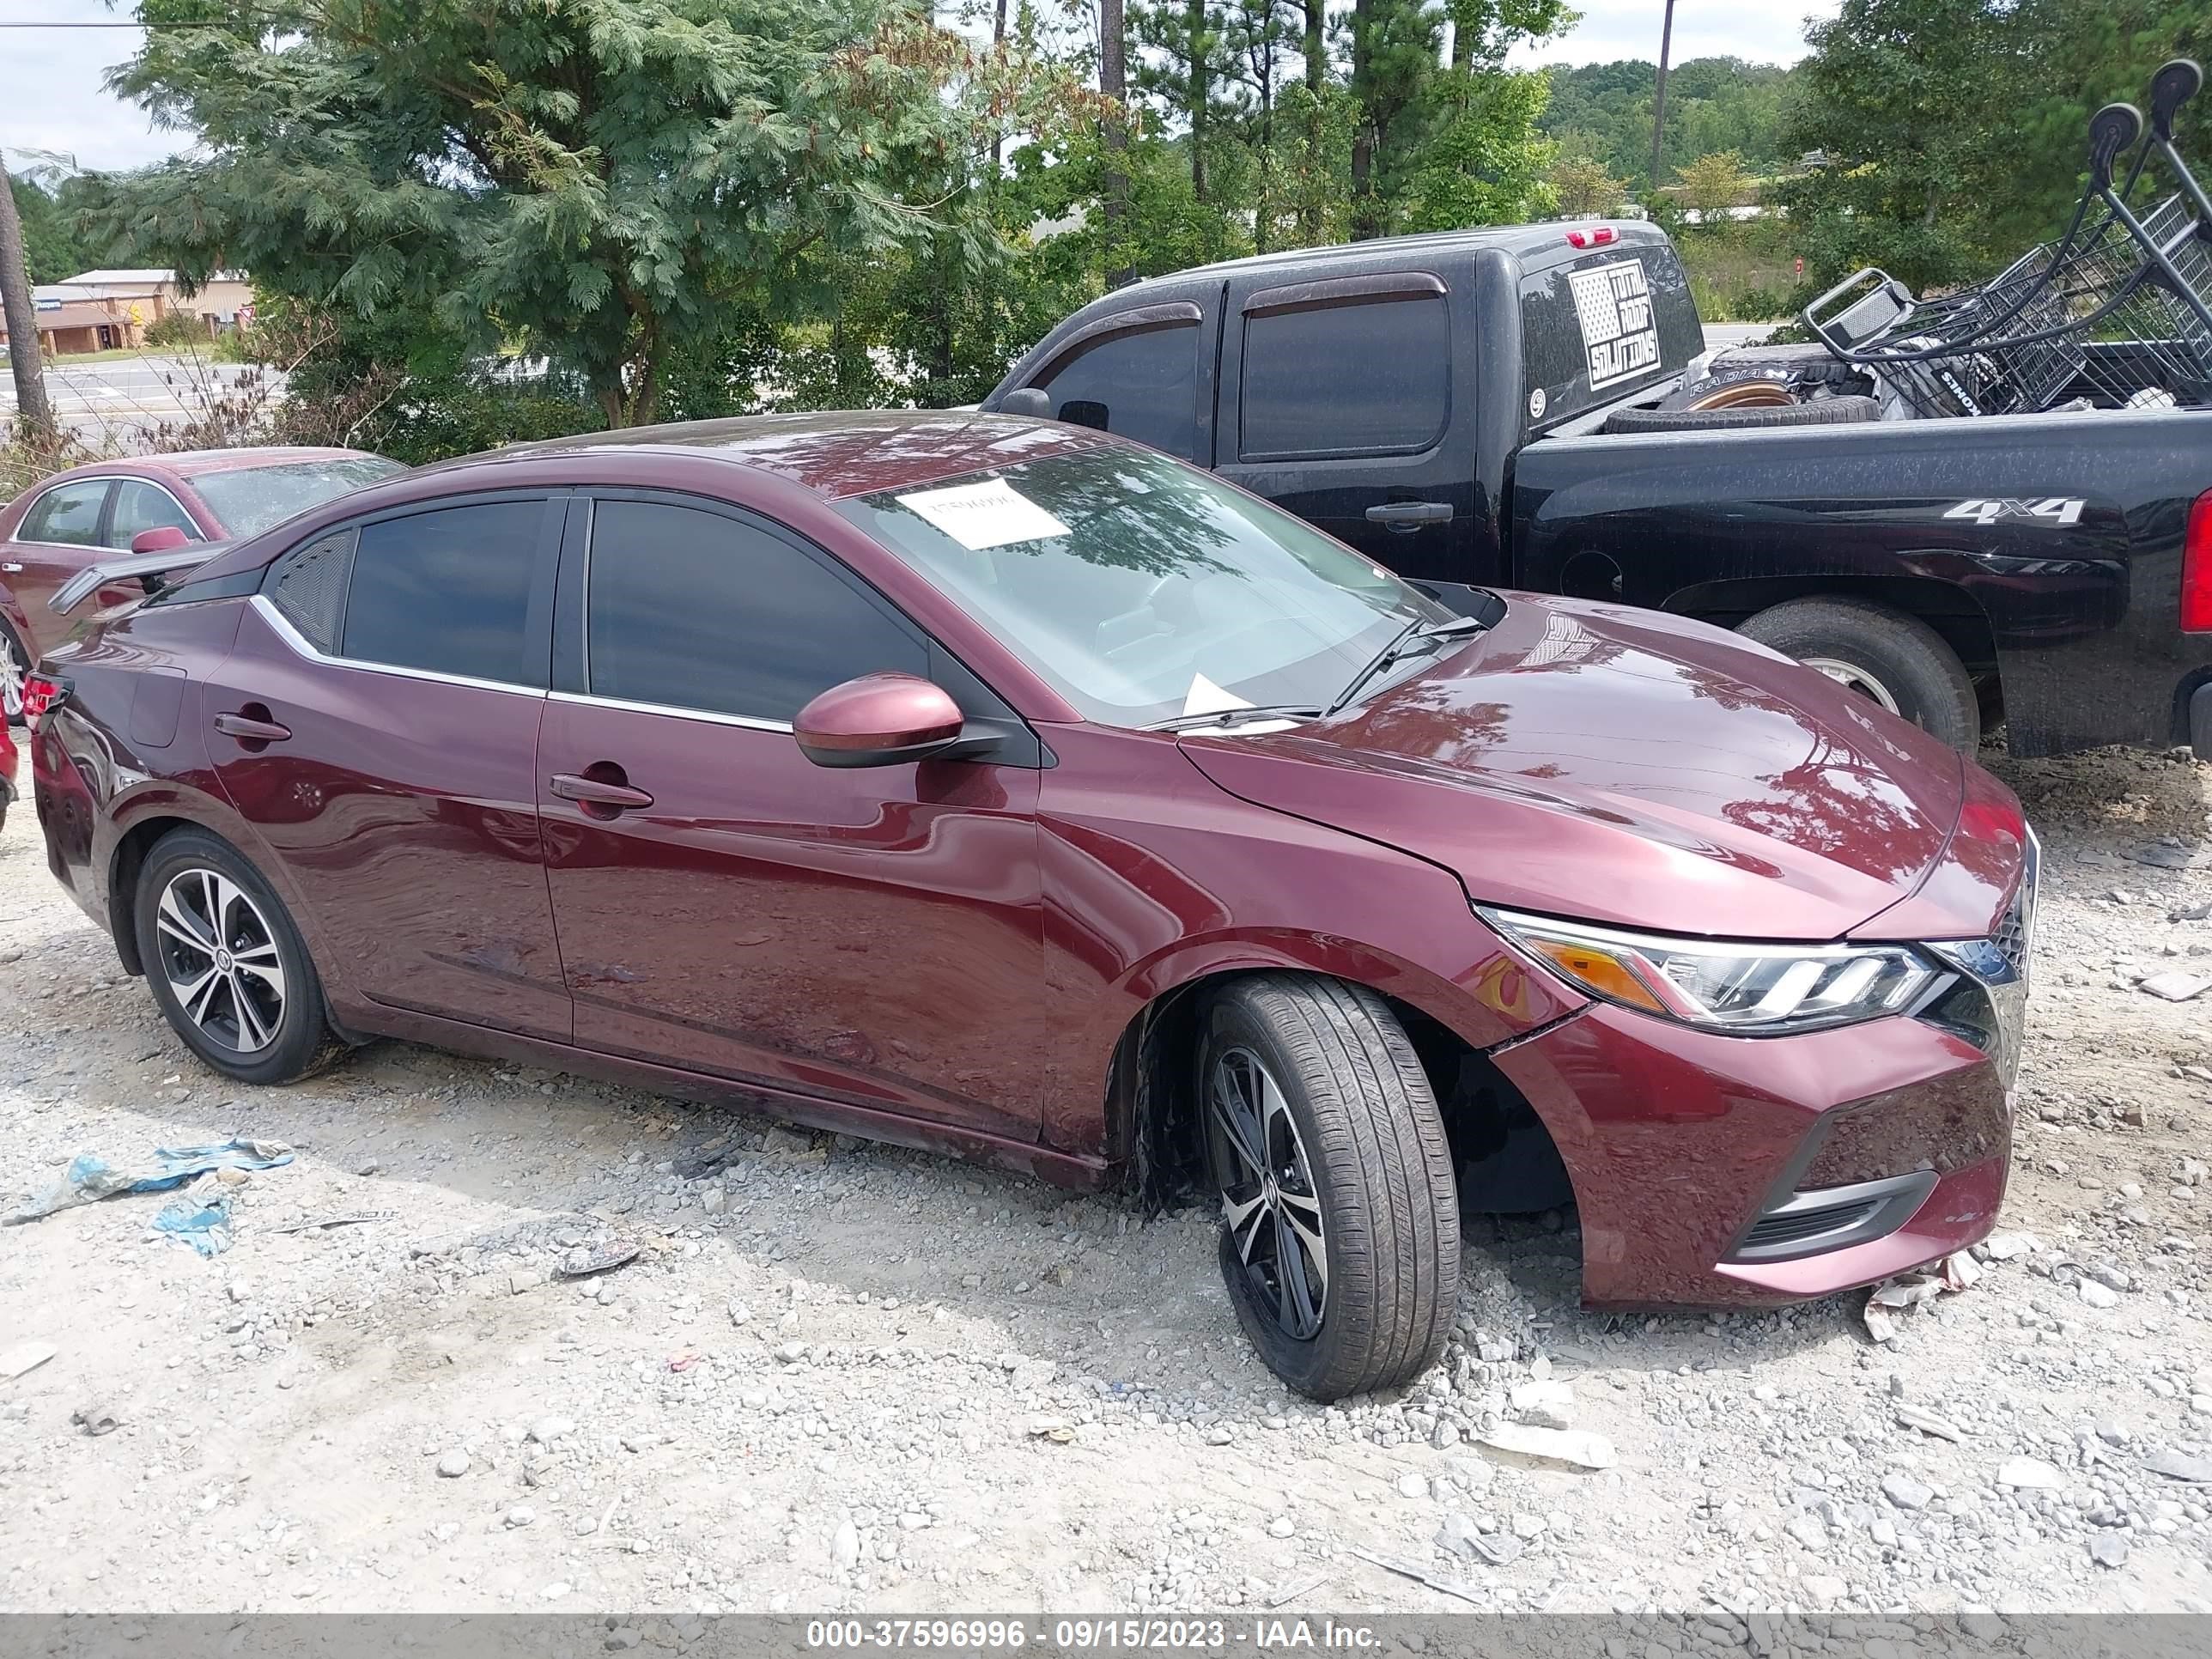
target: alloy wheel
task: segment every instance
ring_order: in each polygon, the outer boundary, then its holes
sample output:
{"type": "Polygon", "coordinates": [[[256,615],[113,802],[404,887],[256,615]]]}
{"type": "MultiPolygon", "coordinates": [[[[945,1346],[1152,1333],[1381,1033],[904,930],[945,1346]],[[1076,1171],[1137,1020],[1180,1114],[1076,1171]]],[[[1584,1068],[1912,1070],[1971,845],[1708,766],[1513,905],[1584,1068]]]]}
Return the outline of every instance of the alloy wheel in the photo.
{"type": "Polygon", "coordinates": [[[1802,665],[1812,668],[1893,714],[1899,713],[1897,699],[1884,683],[1859,665],[1832,658],[1807,658],[1801,659],[1802,665]]]}
{"type": "Polygon", "coordinates": [[[161,894],[155,921],[162,972],[180,1010],[211,1042],[239,1055],[256,1054],[273,1044],[284,1019],[288,987],[285,968],[270,922],[252,897],[232,879],[214,868],[193,867],[175,875],[161,894]]]}
{"type": "Polygon", "coordinates": [[[1324,1216],[1309,1158],[1282,1090],[1257,1055],[1239,1047],[1220,1054],[1207,1083],[1207,1129],[1211,1163],[1231,1243],[1262,1309],[1268,1310],[1283,1332],[1298,1341],[1310,1340],[1320,1333],[1326,1311],[1328,1273],[1324,1216]]]}
{"type": "Polygon", "coordinates": [[[4,631],[0,631],[0,719],[10,723],[19,720],[22,715],[25,668],[16,653],[12,637],[4,631]]]}

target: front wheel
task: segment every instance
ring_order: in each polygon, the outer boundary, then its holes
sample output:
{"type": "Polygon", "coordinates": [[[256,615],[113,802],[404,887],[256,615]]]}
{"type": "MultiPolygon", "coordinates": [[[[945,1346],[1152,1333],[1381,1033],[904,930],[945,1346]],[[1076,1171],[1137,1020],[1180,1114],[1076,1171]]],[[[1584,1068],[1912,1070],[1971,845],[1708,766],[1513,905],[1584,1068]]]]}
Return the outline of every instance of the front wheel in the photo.
{"type": "Polygon", "coordinates": [[[1439,1356],[1455,1306],[1459,1261],[1456,1193],[1448,1145],[1429,1082],[1398,1019],[1375,994],[1327,979],[1273,974],[1238,980],[1214,995],[1204,1012],[1196,1080],[1208,1172],[1223,1208],[1222,1268],[1243,1328],[1274,1374],[1300,1393],[1323,1402],[1410,1381],[1439,1356]]]}
{"type": "Polygon", "coordinates": [[[156,842],[141,872],[135,921],[140,958],[157,1004],[179,1036],[210,1067],[240,1082],[267,1085],[295,1082],[321,1070],[343,1049],[330,1028],[319,976],[289,915],[259,872],[229,845],[205,831],[183,829],[156,842]]]}

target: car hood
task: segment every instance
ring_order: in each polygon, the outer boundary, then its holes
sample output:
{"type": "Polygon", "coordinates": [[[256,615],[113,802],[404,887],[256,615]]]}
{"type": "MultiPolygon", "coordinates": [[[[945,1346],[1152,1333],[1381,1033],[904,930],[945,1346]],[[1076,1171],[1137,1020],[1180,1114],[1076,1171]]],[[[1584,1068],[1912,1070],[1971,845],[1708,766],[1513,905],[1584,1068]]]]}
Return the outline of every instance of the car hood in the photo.
{"type": "MultiPolygon", "coordinates": [[[[1782,939],[1836,939],[1912,896],[1948,859],[1966,787],[1964,762],[1946,746],[1818,674],[1718,628],[1659,613],[1515,593],[1498,625],[1338,718],[1267,735],[1185,738],[1185,752],[1218,785],[1244,799],[1401,848],[1456,871],[1475,902],[1670,933],[1782,939]]],[[[1914,921],[1972,934],[1986,925],[1995,896],[1973,881],[1935,885],[1960,894],[1959,916],[1915,915],[1914,921]]]]}

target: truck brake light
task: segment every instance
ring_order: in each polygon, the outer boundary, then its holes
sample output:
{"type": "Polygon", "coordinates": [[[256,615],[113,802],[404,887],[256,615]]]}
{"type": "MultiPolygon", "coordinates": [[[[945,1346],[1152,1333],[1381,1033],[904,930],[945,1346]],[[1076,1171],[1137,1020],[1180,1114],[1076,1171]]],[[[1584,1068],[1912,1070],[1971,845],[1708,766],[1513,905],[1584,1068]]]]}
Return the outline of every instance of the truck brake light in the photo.
{"type": "Polygon", "coordinates": [[[1569,230],[1566,234],[1566,240],[1571,246],[1579,249],[1607,246],[1618,241],[1618,231],[1613,227],[1600,226],[1583,229],[1569,230]]]}
{"type": "Polygon", "coordinates": [[[2197,497],[2190,514],[2185,536],[2181,584],[2180,627],[2185,632],[2212,632],[2212,490],[2197,497]]]}

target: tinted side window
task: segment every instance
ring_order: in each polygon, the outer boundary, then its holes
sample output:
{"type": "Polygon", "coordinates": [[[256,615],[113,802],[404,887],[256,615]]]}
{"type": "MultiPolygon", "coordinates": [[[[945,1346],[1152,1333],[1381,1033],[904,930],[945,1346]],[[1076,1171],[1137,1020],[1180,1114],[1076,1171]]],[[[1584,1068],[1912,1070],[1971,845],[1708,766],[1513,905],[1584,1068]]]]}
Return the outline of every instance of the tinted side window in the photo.
{"type": "Polygon", "coordinates": [[[60,486],[48,492],[32,507],[15,534],[22,540],[89,546],[97,545],[98,522],[111,481],[102,478],[60,486]]]}
{"type": "Polygon", "coordinates": [[[847,679],[878,670],[927,673],[923,641],[839,574],[775,536],[716,514],[653,502],[600,501],[594,508],[586,626],[588,684],[593,696],[787,723],[818,693],[847,679]]]}
{"type": "Polygon", "coordinates": [[[272,568],[264,587],[278,609],[300,633],[325,654],[336,654],[350,556],[356,532],[349,527],[330,533],[284,556],[272,568]]]}
{"type": "Polygon", "coordinates": [[[1085,350],[1038,385],[1049,393],[1057,418],[1099,428],[1188,459],[1195,456],[1197,349],[1200,331],[1195,324],[1183,324],[1110,336],[1085,350]]]}
{"type": "Polygon", "coordinates": [[[125,479],[118,484],[108,538],[109,545],[127,550],[135,536],[154,528],[173,527],[197,542],[204,538],[195,524],[167,489],[138,479],[125,479]]]}
{"type": "Polygon", "coordinates": [[[1407,453],[1428,447],[1442,435],[1449,411],[1451,357],[1445,299],[1437,295],[1261,313],[1244,319],[1240,455],[1244,460],[1323,454],[1407,453]]]}
{"type": "Polygon", "coordinates": [[[528,613],[546,508],[539,501],[508,501],[450,507],[365,525],[359,531],[343,615],[342,654],[354,659],[535,687],[546,684],[545,652],[534,647],[528,613]]]}

